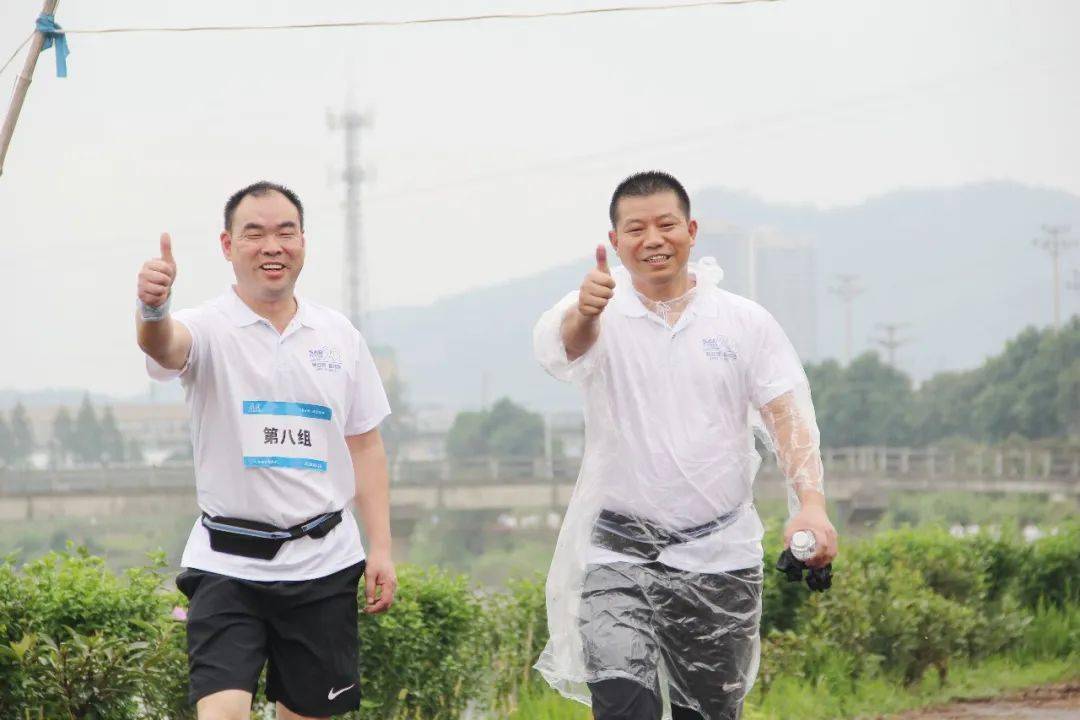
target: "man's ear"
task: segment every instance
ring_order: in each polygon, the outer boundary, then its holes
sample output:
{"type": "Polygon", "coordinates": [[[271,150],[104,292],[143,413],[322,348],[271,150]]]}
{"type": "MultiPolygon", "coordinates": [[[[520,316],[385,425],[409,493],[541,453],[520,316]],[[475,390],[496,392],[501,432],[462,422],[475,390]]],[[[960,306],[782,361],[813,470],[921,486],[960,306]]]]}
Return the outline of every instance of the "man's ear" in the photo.
{"type": "Polygon", "coordinates": [[[223,255],[225,259],[231,261],[231,257],[232,239],[230,234],[227,230],[221,232],[220,238],[220,242],[223,255]]]}

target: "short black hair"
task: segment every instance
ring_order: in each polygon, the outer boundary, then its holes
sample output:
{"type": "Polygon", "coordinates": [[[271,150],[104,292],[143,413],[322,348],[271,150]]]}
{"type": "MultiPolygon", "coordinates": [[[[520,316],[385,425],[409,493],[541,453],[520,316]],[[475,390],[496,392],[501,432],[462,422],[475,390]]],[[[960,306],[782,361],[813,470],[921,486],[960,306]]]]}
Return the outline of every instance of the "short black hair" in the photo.
{"type": "Polygon", "coordinates": [[[632,175],[623,180],[616,188],[611,199],[609,210],[609,216],[613,229],[616,225],[616,213],[619,200],[624,197],[643,197],[663,192],[673,192],[677,197],[681,208],[688,221],[690,217],[690,199],[684,187],[673,175],[660,171],[644,171],[632,175]]]}
{"type": "Polygon", "coordinates": [[[230,230],[236,208],[245,197],[250,196],[260,197],[272,192],[280,193],[288,199],[296,208],[299,215],[300,227],[303,231],[304,219],[304,212],[302,204],[297,194],[285,186],[267,181],[259,181],[237,191],[227,200],[224,210],[224,227],[226,231],[230,230]]]}

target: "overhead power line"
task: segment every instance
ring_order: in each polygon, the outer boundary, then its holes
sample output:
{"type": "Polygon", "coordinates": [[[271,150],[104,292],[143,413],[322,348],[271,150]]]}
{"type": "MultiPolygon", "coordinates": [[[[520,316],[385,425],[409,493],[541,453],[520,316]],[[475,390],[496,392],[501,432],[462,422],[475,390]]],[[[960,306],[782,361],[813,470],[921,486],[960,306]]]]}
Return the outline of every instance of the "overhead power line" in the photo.
{"type": "MultiPolygon", "coordinates": [[[[719,6],[775,3],[783,0],[699,0],[698,2],[663,4],[617,6],[560,11],[512,12],[390,20],[365,20],[304,23],[248,25],[158,26],[113,27],[91,28],[65,28],[66,34],[171,33],[322,29],[376,27],[396,27],[416,25],[450,24],[497,20],[524,20],[638,12],[651,12],[719,6]]],[[[0,68],[0,76],[33,36],[32,32],[14,51],[9,59],[0,68]]]]}
{"type": "Polygon", "coordinates": [[[696,2],[637,5],[627,5],[557,11],[511,12],[389,20],[364,20],[303,23],[246,25],[161,26],[112,27],[96,28],[71,28],[64,30],[69,34],[98,34],[164,32],[206,32],[312,29],[371,27],[396,27],[416,25],[448,24],[498,20],[525,20],[639,12],[651,12],[719,6],[775,3],[783,0],[700,0],[696,2]]]}

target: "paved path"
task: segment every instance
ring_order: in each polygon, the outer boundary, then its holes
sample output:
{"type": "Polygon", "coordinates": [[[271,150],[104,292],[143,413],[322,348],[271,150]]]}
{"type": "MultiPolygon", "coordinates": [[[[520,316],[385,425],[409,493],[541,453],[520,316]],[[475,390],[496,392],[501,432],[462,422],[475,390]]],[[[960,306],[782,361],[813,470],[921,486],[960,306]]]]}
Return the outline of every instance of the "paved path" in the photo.
{"type": "Polygon", "coordinates": [[[1080,720],[1080,683],[1076,682],[1032,689],[1004,698],[956,703],[941,707],[909,712],[894,716],[893,720],[976,720],[985,719],[1008,720],[1080,720]]]}

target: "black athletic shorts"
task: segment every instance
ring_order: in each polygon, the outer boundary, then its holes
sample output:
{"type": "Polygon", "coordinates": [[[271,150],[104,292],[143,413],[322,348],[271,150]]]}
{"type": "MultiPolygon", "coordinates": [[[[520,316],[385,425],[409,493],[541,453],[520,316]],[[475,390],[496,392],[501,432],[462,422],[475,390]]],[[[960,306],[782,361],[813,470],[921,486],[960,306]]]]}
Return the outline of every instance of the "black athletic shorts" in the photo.
{"type": "Polygon", "coordinates": [[[268,663],[266,694],[269,701],[282,703],[290,710],[301,715],[325,717],[357,709],[360,705],[357,590],[365,565],[364,561],[327,576],[307,581],[248,581],[194,569],[185,570],[176,579],[177,586],[189,599],[187,630],[190,687],[189,698],[193,704],[203,697],[222,690],[237,689],[255,693],[263,665],[268,663]]]}

